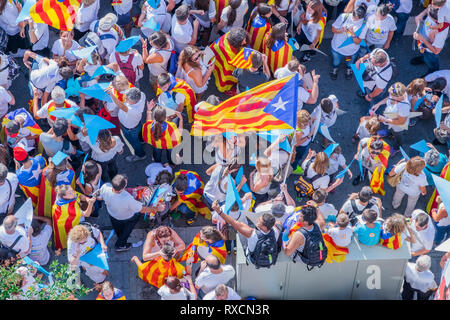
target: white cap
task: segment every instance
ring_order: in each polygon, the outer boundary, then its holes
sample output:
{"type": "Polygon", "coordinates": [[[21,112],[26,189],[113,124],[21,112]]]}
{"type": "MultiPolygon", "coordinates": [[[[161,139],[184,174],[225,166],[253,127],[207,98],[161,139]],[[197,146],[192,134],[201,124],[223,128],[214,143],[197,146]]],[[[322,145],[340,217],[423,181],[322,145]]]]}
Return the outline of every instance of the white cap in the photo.
{"type": "Polygon", "coordinates": [[[103,31],[109,31],[112,27],[115,23],[116,24],[118,19],[116,15],[112,13],[109,13],[99,20],[99,29],[103,31]]]}

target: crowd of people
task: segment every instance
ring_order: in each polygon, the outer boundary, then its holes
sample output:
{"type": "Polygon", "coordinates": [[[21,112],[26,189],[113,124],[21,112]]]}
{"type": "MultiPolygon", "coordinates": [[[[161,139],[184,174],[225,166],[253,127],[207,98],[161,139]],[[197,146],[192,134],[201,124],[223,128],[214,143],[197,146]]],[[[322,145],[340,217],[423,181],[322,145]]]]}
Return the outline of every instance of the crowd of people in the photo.
{"type": "MultiPolygon", "coordinates": [[[[450,238],[450,217],[446,210],[450,192],[450,159],[450,70],[440,70],[439,56],[447,40],[450,23],[450,1],[374,0],[251,0],[184,0],[112,1],[107,14],[99,16],[100,0],[81,0],[73,30],[56,30],[29,17],[17,22],[23,6],[20,1],[0,0],[0,115],[2,122],[0,153],[0,236],[2,262],[10,257],[29,258],[45,268],[55,250],[66,252],[68,264],[82,269],[97,287],[99,300],[124,300],[126,295],[114,285],[108,271],[81,258],[97,246],[107,253],[109,244],[96,222],[100,215],[108,215],[116,238],[114,249],[118,254],[143,245],[142,254],[131,259],[140,278],[156,289],[162,300],[237,300],[242,298],[231,285],[236,273],[227,257],[236,253],[238,237],[249,263],[260,269],[274,266],[281,251],[310,269],[328,263],[343,263],[353,242],[395,250],[409,245],[412,258],[404,272],[403,299],[449,299],[449,285],[432,274],[430,252],[450,238]],[[267,133],[265,145],[259,136],[258,153],[241,163],[255,130],[238,131],[226,130],[205,139],[204,144],[215,160],[201,175],[183,161],[183,144],[191,143],[182,132],[191,130],[200,115],[216,114],[228,97],[260,94],[258,90],[280,90],[286,78],[299,81],[292,98],[297,109],[293,130],[267,133]],[[345,61],[345,80],[356,79],[360,89],[357,94],[368,111],[355,126],[353,159],[345,159],[341,146],[333,140],[326,129],[343,127],[337,116],[341,113],[338,97],[327,90],[319,95],[319,81],[325,76],[306,69],[321,52],[326,25],[331,25],[330,80],[338,80],[340,64],[345,61]],[[409,62],[413,65],[426,64],[428,73],[405,84],[394,80],[400,71],[389,53],[392,42],[402,37],[414,6],[422,9],[414,18],[417,26],[413,36],[419,54],[409,62]],[[418,146],[419,156],[408,157],[404,141],[412,127],[436,121],[435,140],[418,146]],[[327,202],[327,194],[337,191],[347,175],[359,191],[351,194],[340,209],[327,202]],[[173,222],[178,219],[188,228],[198,220],[205,226],[191,241],[185,242],[175,230],[173,222]],[[18,223],[16,199],[30,200],[35,214],[30,226],[18,223]],[[147,185],[138,186],[125,175],[124,168],[135,168],[146,160],[147,185]],[[133,244],[128,239],[140,220],[151,224],[151,230],[143,240],[133,244]],[[27,83],[16,83],[21,63],[25,65],[27,83]],[[433,189],[426,209],[417,205],[419,198],[426,196],[433,189]],[[383,196],[392,187],[393,203],[383,202],[383,196]],[[313,140],[320,140],[322,151],[311,150],[313,140]],[[28,91],[31,98],[28,105],[18,105],[28,91]],[[130,156],[117,160],[129,147],[130,156]],[[52,45],[50,33],[60,35],[52,45]],[[399,209],[406,194],[406,210],[399,209]],[[206,94],[213,89],[220,92],[219,96],[206,94]],[[314,106],[309,113],[303,105],[314,106]],[[390,160],[398,153],[400,161],[390,160]],[[292,189],[286,181],[295,181],[292,189]]],[[[34,281],[27,264],[15,271],[23,276],[21,288],[24,294],[34,281]]],[[[249,106],[236,106],[234,113],[251,113],[264,99],[249,106]]],[[[450,268],[449,247],[440,262],[444,275],[450,268]]],[[[236,129],[243,123],[232,118],[221,118],[236,129]]],[[[277,108],[287,112],[280,97],[277,108]]]]}

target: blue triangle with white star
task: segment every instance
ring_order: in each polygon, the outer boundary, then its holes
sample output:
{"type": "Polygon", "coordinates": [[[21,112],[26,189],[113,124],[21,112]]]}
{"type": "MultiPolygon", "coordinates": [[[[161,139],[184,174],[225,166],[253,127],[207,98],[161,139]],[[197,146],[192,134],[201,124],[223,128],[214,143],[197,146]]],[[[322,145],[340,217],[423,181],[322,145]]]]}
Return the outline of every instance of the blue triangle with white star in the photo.
{"type": "Polygon", "coordinates": [[[263,110],[265,112],[270,114],[289,125],[294,129],[296,128],[297,112],[297,102],[299,82],[298,73],[296,73],[285,84],[278,93],[272,100],[263,110]]]}

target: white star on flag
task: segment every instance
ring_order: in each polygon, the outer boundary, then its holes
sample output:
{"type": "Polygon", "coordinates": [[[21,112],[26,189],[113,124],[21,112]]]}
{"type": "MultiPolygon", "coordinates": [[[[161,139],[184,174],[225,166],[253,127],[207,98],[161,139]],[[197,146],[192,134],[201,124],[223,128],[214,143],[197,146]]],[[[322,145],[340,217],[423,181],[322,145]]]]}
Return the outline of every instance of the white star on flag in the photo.
{"type": "Polygon", "coordinates": [[[68,170],[63,173],[60,173],[58,176],[58,181],[61,182],[65,182],[70,183],[69,179],[68,178],[68,177],[70,173],[70,171],[68,170]]]}
{"type": "Polygon", "coordinates": [[[285,105],[289,102],[288,101],[284,102],[280,96],[279,99],[275,104],[273,104],[274,109],[275,108],[274,112],[278,111],[279,109],[283,109],[281,110],[286,111],[285,105]]]}
{"type": "Polygon", "coordinates": [[[33,177],[36,181],[37,180],[39,176],[42,171],[41,167],[40,169],[40,165],[38,162],[37,167],[35,170],[32,170],[32,179],[33,177]]]}
{"type": "Polygon", "coordinates": [[[191,187],[196,189],[197,185],[196,186],[196,181],[195,179],[191,179],[190,181],[189,179],[189,187],[191,187]]]}

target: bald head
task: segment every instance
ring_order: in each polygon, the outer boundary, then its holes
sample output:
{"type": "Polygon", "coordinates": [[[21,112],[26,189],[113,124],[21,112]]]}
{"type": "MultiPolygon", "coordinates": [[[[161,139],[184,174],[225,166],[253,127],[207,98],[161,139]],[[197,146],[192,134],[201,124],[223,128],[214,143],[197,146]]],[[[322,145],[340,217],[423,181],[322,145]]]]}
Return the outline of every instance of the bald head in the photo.
{"type": "Polygon", "coordinates": [[[212,255],[208,255],[205,260],[206,262],[206,263],[210,269],[216,270],[220,269],[221,266],[220,261],[216,256],[212,255]]]}
{"type": "Polygon", "coordinates": [[[12,215],[8,215],[5,219],[4,218],[3,225],[5,229],[8,233],[12,233],[17,225],[17,219],[16,217],[12,215]]]}

